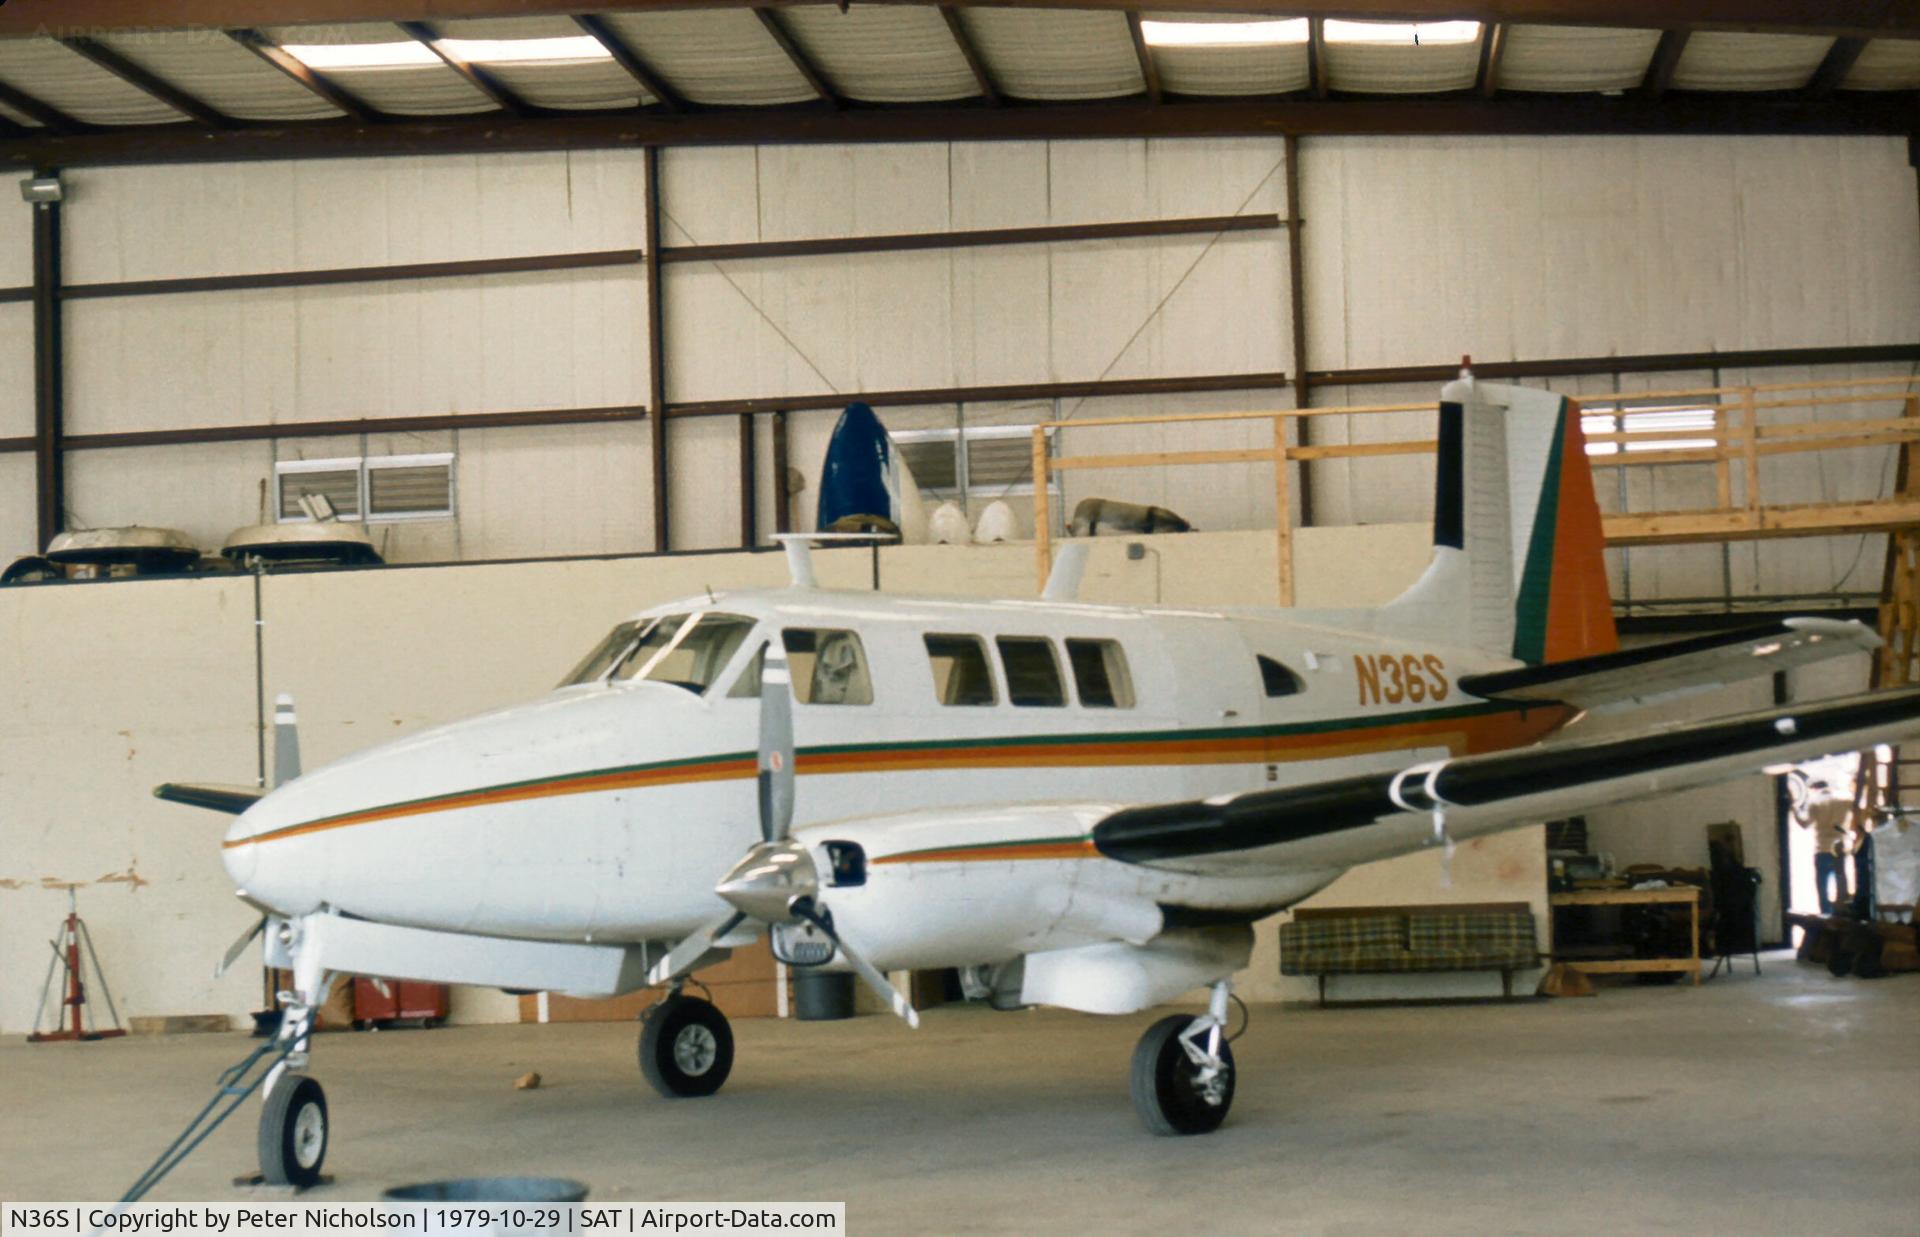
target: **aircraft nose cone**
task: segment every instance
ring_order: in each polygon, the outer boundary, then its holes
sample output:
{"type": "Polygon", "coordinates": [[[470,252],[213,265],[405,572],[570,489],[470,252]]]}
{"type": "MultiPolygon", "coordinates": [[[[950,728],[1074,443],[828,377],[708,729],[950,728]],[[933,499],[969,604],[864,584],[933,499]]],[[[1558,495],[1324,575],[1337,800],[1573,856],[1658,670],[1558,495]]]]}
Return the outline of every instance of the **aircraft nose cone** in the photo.
{"type": "Polygon", "coordinates": [[[811,896],[818,891],[818,876],[809,853],[804,846],[793,842],[759,843],[728,872],[716,888],[716,894],[743,913],[762,922],[779,923],[790,919],[790,907],[798,898],[811,896]]]}

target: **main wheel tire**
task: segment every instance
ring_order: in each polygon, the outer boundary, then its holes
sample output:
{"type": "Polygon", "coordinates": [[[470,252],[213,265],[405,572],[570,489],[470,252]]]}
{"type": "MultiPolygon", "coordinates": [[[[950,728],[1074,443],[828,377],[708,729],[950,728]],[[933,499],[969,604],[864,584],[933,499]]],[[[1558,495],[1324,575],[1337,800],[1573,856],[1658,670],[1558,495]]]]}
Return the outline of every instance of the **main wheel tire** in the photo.
{"type": "Polygon", "coordinates": [[[1140,1039],[1132,1059],[1130,1089],[1136,1109],[1147,1130],[1161,1136],[1206,1134],[1218,1128],[1226,1118],[1234,1095],[1235,1073],[1231,1048],[1223,1041],[1219,1051],[1225,1065],[1215,1100],[1210,1100],[1198,1079],[1200,1069],[1189,1057],[1178,1036],[1198,1019],[1187,1015],[1174,1015],[1156,1022],[1140,1039]]]}
{"type": "Polygon", "coordinates": [[[318,1081],[306,1075],[288,1074],[279,1079],[264,1103],[258,1130],[258,1155],[262,1174],[266,1184],[309,1187],[319,1182],[329,1142],[330,1124],[324,1091],[318,1081]]]}
{"type": "Polygon", "coordinates": [[[639,1046],[639,1061],[644,1077],[661,1095],[673,1098],[710,1096],[719,1090],[730,1073],[734,1053],[733,1040],[727,1018],[708,1001],[683,995],[669,998],[645,1012],[639,1046]]]}

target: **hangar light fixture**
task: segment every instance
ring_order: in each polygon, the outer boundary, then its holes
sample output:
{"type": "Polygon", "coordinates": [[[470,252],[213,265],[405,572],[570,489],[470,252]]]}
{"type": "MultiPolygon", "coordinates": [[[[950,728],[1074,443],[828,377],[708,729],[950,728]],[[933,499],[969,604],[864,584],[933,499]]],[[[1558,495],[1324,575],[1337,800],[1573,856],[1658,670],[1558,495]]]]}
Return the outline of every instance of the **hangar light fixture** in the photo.
{"type": "Polygon", "coordinates": [[[1302,18],[1260,21],[1221,22],[1143,20],[1140,24],[1143,39],[1148,45],[1166,47],[1211,47],[1289,45],[1306,43],[1309,37],[1308,19],[1302,18]]]}
{"type": "Polygon", "coordinates": [[[611,60],[611,52],[598,40],[589,35],[515,39],[469,39],[447,38],[439,42],[452,54],[472,63],[515,64],[597,61],[611,60]]]}
{"type": "Polygon", "coordinates": [[[1419,23],[1404,23],[1342,20],[1329,18],[1324,25],[1324,37],[1328,43],[1355,43],[1426,46],[1470,43],[1480,38],[1481,24],[1476,21],[1450,21],[1419,23]]]}
{"type": "MultiPolygon", "coordinates": [[[[437,44],[451,55],[470,63],[519,64],[603,61],[611,59],[611,53],[596,39],[586,35],[545,38],[509,39],[440,39],[437,44]]],[[[410,40],[397,42],[284,45],[282,49],[315,70],[387,69],[437,67],[443,62],[425,43],[410,40]]]]}
{"type": "Polygon", "coordinates": [[[437,66],[442,63],[430,48],[418,41],[403,41],[376,43],[288,44],[281,48],[312,69],[324,70],[410,68],[437,66]]]}

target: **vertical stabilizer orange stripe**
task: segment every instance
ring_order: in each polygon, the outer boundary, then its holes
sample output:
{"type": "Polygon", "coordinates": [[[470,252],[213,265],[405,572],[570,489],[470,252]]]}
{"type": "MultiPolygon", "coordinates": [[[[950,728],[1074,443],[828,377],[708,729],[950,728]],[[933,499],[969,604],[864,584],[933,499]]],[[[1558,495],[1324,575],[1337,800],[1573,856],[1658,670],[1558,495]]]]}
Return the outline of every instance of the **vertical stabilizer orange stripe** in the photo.
{"type": "Polygon", "coordinates": [[[1546,622],[1544,661],[1549,663],[1614,651],[1619,647],[1606,571],[1602,525],[1577,404],[1567,401],[1563,406],[1564,426],[1552,575],[1546,622]]]}

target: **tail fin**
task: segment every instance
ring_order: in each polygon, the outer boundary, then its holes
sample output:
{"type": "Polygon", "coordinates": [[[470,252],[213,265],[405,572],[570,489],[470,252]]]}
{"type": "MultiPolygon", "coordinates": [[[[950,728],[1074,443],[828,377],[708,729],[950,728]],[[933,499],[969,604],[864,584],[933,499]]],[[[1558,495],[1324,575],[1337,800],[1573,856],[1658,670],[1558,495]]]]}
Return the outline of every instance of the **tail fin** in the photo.
{"type": "Polygon", "coordinates": [[[1465,378],[1445,387],[1441,396],[1433,561],[1419,581],[1381,612],[1382,627],[1458,637],[1465,619],[1467,643],[1535,665],[1612,651],[1618,648],[1604,563],[1602,530],[1577,410],[1560,396],[1536,390],[1481,383],[1465,378]]]}
{"type": "Polygon", "coordinates": [[[847,405],[833,431],[822,466],[815,529],[824,532],[885,532],[899,535],[903,543],[919,544],[927,542],[928,517],[918,484],[896,445],[869,405],[857,401],[847,405]]]}

